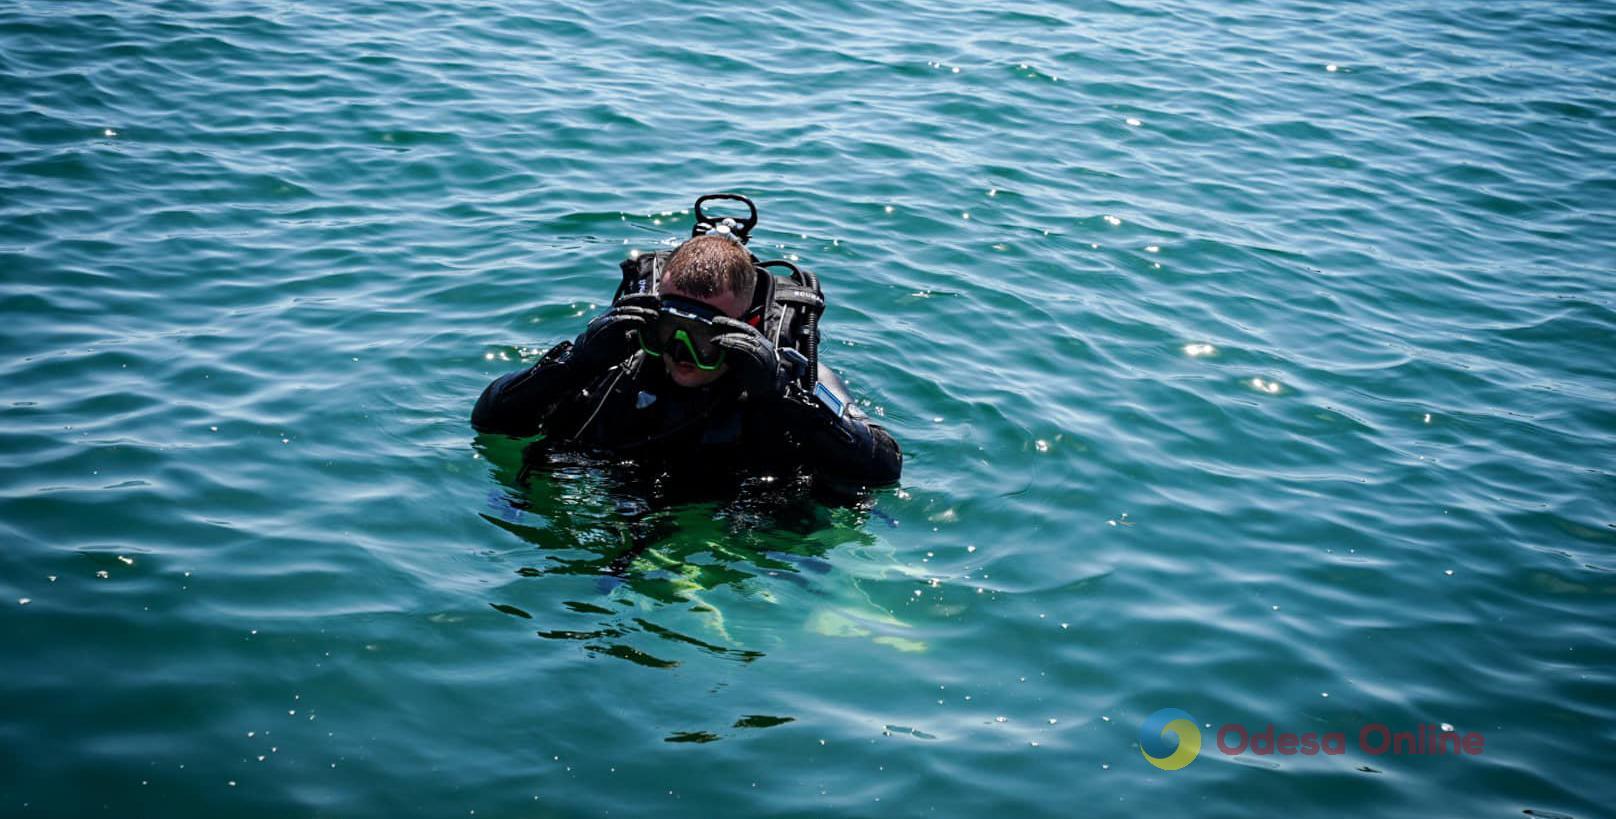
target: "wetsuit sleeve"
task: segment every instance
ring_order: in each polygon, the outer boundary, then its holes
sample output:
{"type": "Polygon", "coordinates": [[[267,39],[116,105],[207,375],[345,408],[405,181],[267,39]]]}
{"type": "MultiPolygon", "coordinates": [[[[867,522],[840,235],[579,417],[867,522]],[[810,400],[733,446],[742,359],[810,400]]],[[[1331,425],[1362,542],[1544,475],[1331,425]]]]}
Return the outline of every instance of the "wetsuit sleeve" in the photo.
{"type": "Polygon", "coordinates": [[[849,405],[839,417],[822,404],[808,406],[797,405],[799,409],[786,415],[793,428],[794,436],[803,443],[808,464],[816,474],[839,482],[875,486],[890,484],[899,480],[902,464],[901,450],[895,439],[882,427],[872,423],[855,408],[849,405]]]}
{"type": "Polygon", "coordinates": [[[471,424],[479,432],[523,437],[538,434],[543,420],[557,405],[577,392],[581,385],[581,374],[567,361],[572,342],[563,342],[550,350],[532,367],[507,374],[495,380],[483,392],[472,411],[471,424]]]}

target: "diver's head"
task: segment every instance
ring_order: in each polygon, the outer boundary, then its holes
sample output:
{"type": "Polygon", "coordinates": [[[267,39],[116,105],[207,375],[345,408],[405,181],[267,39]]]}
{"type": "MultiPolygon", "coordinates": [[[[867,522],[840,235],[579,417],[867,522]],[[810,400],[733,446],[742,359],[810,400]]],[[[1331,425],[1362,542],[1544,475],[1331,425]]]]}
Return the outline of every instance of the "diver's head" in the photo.
{"type": "MultiPolygon", "coordinates": [[[[741,244],[725,236],[713,234],[689,239],[667,261],[657,291],[667,300],[689,302],[695,313],[704,313],[700,305],[730,318],[740,318],[750,307],[757,280],[750,254],[741,244]]],[[[670,378],[681,387],[699,387],[713,382],[727,371],[729,365],[720,363],[715,367],[702,364],[670,343],[662,347],[661,359],[670,378]]]]}

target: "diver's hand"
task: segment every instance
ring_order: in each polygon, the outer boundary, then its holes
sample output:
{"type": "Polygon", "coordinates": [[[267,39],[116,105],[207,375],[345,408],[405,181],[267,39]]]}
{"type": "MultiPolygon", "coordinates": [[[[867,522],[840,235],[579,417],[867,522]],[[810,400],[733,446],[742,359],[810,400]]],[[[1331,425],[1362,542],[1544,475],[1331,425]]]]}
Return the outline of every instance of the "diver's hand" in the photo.
{"type": "Polygon", "coordinates": [[[638,342],[637,333],[642,332],[656,320],[659,307],[659,297],[648,293],[627,295],[615,302],[611,309],[591,321],[575,342],[568,364],[585,371],[599,371],[621,362],[633,352],[638,342]]]}
{"type": "Polygon", "coordinates": [[[727,352],[727,360],[744,389],[754,398],[777,395],[783,390],[784,382],[779,358],[774,346],[759,330],[745,323],[729,317],[719,317],[712,320],[713,326],[721,328],[725,331],[714,337],[713,342],[727,352]]]}

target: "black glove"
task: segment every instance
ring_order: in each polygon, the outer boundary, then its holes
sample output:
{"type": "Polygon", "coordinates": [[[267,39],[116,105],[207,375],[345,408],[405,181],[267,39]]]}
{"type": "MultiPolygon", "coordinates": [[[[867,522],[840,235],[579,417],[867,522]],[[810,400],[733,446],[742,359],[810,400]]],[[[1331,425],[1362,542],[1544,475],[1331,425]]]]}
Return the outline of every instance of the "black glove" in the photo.
{"type": "Polygon", "coordinates": [[[615,302],[611,309],[591,321],[575,342],[567,364],[584,372],[598,372],[623,361],[637,348],[639,332],[646,330],[658,316],[659,301],[656,295],[646,293],[626,295],[615,302]]]}
{"type": "Polygon", "coordinates": [[[783,390],[784,380],[778,355],[773,344],[757,329],[745,323],[729,317],[719,317],[712,320],[713,325],[726,331],[713,338],[713,343],[727,351],[727,361],[745,391],[753,398],[779,395],[783,390]]]}

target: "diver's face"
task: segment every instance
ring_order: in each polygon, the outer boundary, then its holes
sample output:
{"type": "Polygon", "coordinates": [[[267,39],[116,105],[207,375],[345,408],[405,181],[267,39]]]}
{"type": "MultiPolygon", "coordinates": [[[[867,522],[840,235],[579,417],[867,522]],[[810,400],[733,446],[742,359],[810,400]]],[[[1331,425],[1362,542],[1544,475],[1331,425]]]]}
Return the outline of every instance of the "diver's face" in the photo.
{"type": "MultiPolygon", "coordinates": [[[[665,352],[661,357],[664,368],[673,382],[681,387],[700,387],[712,383],[728,371],[730,365],[726,363],[713,370],[703,370],[688,361],[676,361],[665,352]]],[[[666,276],[660,281],[659,290],[664,295],[680,297],[703,303],[732,318],[739,318],[749,306],[749,299],[737,293],[730,292],[704,297],[692,295],[672,286],[666,276]]]]}

